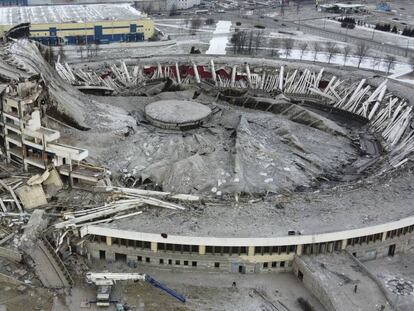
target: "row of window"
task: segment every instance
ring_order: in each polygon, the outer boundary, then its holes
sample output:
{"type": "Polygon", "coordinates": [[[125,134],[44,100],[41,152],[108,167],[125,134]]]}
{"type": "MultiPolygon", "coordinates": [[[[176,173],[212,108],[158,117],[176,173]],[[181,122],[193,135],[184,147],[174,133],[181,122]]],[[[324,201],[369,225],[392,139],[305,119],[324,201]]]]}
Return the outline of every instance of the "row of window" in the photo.
{"type": "Polygon", "coordinates": [[[408,233],[412,233],[414,230],[414,225],[413,225],[406,227],[390,231],[388,231],[386,235],[386,239],[397,237],[404,235],[408,233]]]}
{"type": "MultiPolygon", "coordinates": [[[[160,258],[159,260],[159,264],[162,265],[166,264],[169,265],[174,265],[178,266],[182,264],[182,265],[187,266],[191,265],[193,267],[197,267],[197,261],[193,261],[183,260],[185,261],[178,260],[166,259],[160,258]]],[[[143,257],[141,256],[137,256],[137,261],[139,262],[143,262],[143,257]]],[[[147,263],[151,263],[151,258],[149,257],[145,257],[145,262],[147,263]]]]}
{"type": "Polygon", "coordinates": [[[263,268],[266,269],[271,267],[272,268],[284,268],[286,266],[286,262],[285,261],[281,261],[280,260],[279,265],[278,267],[278,262],[276,261],[272,261],[274,262],[264,262],[263,264],[263,268]]]}
{"type": "MultiPolygon", "coordinates": [[[[303,245],[303,254],[314,254],[337,251],[341,250],[342,240],[329,242],[308,244],[303,245]]],[[[227,246],[206,246],[205,251],[206,254],[215,255],[248,255],[248,247],[240,246],[231,247],[227,246]]],[[[199,246],[197,245],[173,244],[169,243],[157,243],[157,250],[159,251],[183,253],[190,253],[199,254],[199,246]]],[[[291,245],[287,246],[256,246],[254,249],[254,255],[268,255],[286,253],[286,254],[295,253],[297,249],[297,245],[291,245]]],[[[112,244],[116,245],[151,250],[151,243],[147,241],[140,241],[117,238],[112,238],[112,244]]],[[[382,241],[382,233],[379,233],[360,237],[347,239],[347,245],[353,246],[358,244],[382,241]]],[[[387,239],[401,236],[414,231],[414,225],[386,232],[386,237],[387,239]]],[[[106,236],[95,236],[91,239],[96,242],[106,243],[106,236]]]]}
{"type": "Polygon", "coordinates": [[[268,255],[277,254],[286,253],[288,254],[292,252],[296,252],[297,246],[295,245],[290,245],[288,246],[256,246],[254,255],[268,255]]]}
{"type": "Polygon", "coordinates": [[[224,255],[222,254],[231,255],[238,255],[247,254],[248,252],[248,248],[246,247],[231,247],[213,246],[206,246],[205,252],[207,253],[205,254],[218,255],[224,255]]]}
{"type": "MultiPolygon", "coordinates": [[[[186,266],[197,267],[197,261],[180,260],[176,259],[177,260],[160,258],[159,257],[158,262],[161,265],[166,265],[173,266],[171,265],[179,266],[181,265],[186,266]]],[[[261,265],[264,269],[273,268],[284,268],[286,265],[286,261],[282,261],[278,262],[276,261],[272,261],[274,262],[265,262],[261,265]]],[[[127,257],[125,254],[115,253],[115,260],[118,261],[127,261],[127,257]]],[[[137,256],[137,261],[140,262],[151,263],[151,258],[149,257],[137,256]]],[[[220,268],[220,262],[214,262],[214,268],[220,268]]],[[[99,256],[102,258],[100,259],[105,259],[103,254],[99,256]]]]}
{"type": "Polygon", "coordinates": [[[340,239],[339,241],[331,242],[317,243],[309,244],[305,244],[304,243],[302,252],[307,255],[325,253],[329,252],[340,251],[341,250],[342,242],[340,239]]]}
{"type": "Polygon", "coordinates": [[[365,236],[353,238],[351,238],[347,240],[347,244],[350,245],[354,246],[355,244],[359,244],[372,242],[381,241],[382,239],[382,233],[377,233],[379,234],[376,234],[365,236]]]}

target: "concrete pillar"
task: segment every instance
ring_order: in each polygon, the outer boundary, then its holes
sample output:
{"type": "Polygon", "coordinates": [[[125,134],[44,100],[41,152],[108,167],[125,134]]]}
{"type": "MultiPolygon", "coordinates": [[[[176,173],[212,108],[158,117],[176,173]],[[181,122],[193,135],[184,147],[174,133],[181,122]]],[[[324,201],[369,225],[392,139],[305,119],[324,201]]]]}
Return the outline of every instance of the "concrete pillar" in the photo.
{"type": "Polygon", "coordinates": [[[206,253],[206,246],[204,245],[200,245],[199,248],[199,255],[205,255],[206,253]]]}
{"type": "Polygon", "coordinates": [[[284,66],[281,66],[279,76],[279,90],[282,91],[283,91],[284,85],[284,66]]]}
{"type": "Polygon", "coordinates": [[[177,81],[178,84],[181,84],[181,80],[179,68],[177,61],[175,64],[176,73],[177,81]]]}
{"type": "Polygon", "coordinates": [[[110,236],[106,236],[106,242],[107,246],[112,246],[112,237],[110,236]]]}
{"type": "Polygon", "coordinates": [[[342,240],[341,246],[341,250],[345,250],[347,246],[347,239],[343,239],[345,240],[342,240]]]}
{"type": "Polygon", "coordinates": [[[383,232],[382,235],[382,241],[385,241],[386,240],[387,232],[383,232]]]}
{"type": "Polygon", "coordinates": [[[237,66],[233,66],[231,76],[231,85],[229,86],[233,87],[235,86],[236,76],[237,70],[237,66]]]}
{"type": "Polygon", "coordinates": [[[302,255],[303,249],[303,245],[297,245],[296,253],[298,256],[302,255]]]}
{"type": "Polygon", "coordinates": [[[151,251],[153,252],[157,252],[157,242],[151,242],[151,251]]]}
{"type": "Polygon", "coordinates": [[[253,246],[249,246],[248,249],[248,256],[254,256],[255,254],[255,247],[253,246]]]}
{"type": "Polygon", "coordinates": [[[201,83],[201,82],[197,66],[194,62],[193,65],[193,69],[195,76],[195,77],[197,84],[201,83]]]}
{"type": "Polygon", "coordinates": [[[216,85],[217,83],[217,78],[215,70],[214,62],[213,59],[210,61],[211,67],[212,78],[215,83],[216,85]]]}

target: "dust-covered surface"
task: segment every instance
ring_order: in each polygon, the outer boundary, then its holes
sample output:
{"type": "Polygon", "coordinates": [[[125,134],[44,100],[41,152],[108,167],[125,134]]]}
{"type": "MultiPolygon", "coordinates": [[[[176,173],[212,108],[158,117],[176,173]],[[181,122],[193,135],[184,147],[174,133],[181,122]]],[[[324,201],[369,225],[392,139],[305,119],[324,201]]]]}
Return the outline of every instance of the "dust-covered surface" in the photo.
{"type": "Polygon", "coordinates": [[[5,308],[8,311],[18,311],[39,310],[50,311],[52,310],[53,296],[53,292],[41,287],[35,287],[20,285],[15,285],[8,283],[0,281],[0,310],[5,310],[1,308],[5,308]]]}
{"type": "Polygon", "coordinates": [[[253,193],[291,191],[299,187],[310,187],[317,177],[324,174],[336,174],[340,168],[352,162],[357,156],[357,151],[346,136],[347,130],[322,116],[296,106],[300,113],[281,115],[233,107],[217,100],[205,93],[197,99],[198,102],[219,107],[220,111],[200,128],[184,132],[162,130],[148,124],[143,116],[143,109],[146,103],[155,102],[161,99],[191,99],[194,93],[190,91],[162,93],[152,98],[132,97],[94,97],[93,101],[105,103],[97,105],[114,118],[119,118],[119,122],[131,126],[130,119],[133,115],[136,121],[132,129],[126,133],[106,128],[101,119],[95,121],[96,127],[87,132],[71,130],[63,130],[62,137],[66,138],[68,143],[88,148],[93,161],[110,169],[114,175],[127,172],[143,183],[153,182],[164,191],[180,193],[200,193],[220,197],[221,194],[238,192],[253,193]],[[322,124],[321,130],[304,124],[322,124]],[[113,111],[123,112],[117,115],[113,111]]]}
{"type": "Polygon", "coordinates": [[[318,285],[323,288],[336,310],[341,311],[356,310],[354,311],[377,310],[385,310],[383,311],[393,310],[389,305],[385,296],[380,289],[367,273],[364,272],[352,259],[349,254],[343,252],[316,256],[303,256],[300,258],[310,270],[313,278],[317,280],[318,285]],[[382,305],[384,309],[380,309],[382,305]]]}
{"type": "Polygon", "coordinates": [[[316,193],[292,196],[287,198],[283,197],[276,199],[236,205],[234,201],[215,204],[208,204],[183,211],[147,211],[141,215],[112,223],[104,226],[126,230],[155,233],[165,232],[169,234],[182,235],[224,237],[263,237],[286,236],[289,230],[296,230],[304,234],[330,232],[371,226],[412,216],[414,197],[414,177],[411,170],[389,180],[382,179],[353,190],[340,189],[327,193],[316,193]]]}
{"type": "MultiPolygon", "coordinates": [[[[292,273],[269,273],[250,275],[220,273],[197,271],[186,272],[181,270],[152,268],[147,266],[134,268],[130,268],[122,262],[108,263],[101,261],[94,261],[88,264],[95,271],[105,271],[131,273],[144,273],[149,275],[178,293],[186,297],[186,303],[182,303],[166,293],[144,282],[133,283],[119,282],[114,286],[112,293],[112,300],[117,301],[129,306],[134,310],[141,311],[145,310],[152,311],[164,310],[168,311],[187,310],[201,311],[214,310],[239,311],[275,310],[275,307],[284,310],[283,305],[292,311],[302,311],[297,299],[301,297],[318,311],[325,310],[318,301],[292,273]],[[234,281],[237,286],[232,286],[234,281]]],[[[96,296],[96,288],[85,284],[80,275],[71,293],[72,294],[65,297],[55,297],[53,311],[78,311],[83,303],[95,300],[96,296]]],[[[98,308],[95,304],[90,304],[87,310],[115,310],[114,306],[107,308],[98,308]]]]}
{"type": "Polygon", "coordinates": [[[405,253],[401,253],[397,254],[392,257],[388,256],[383,258],[364,262],[364,264],[383,284],[387,289],[394,300],[394,303],[398,306],[398,310],[405,311],[412,310],[414,303],[414,291],[412,290],[414,287],[414,249],[410,249],[405,253]]]}
{"type": "Polygon", "coordinates": [[[161,100],[150,104],[145,107],[145,114],[149,116],[154,119],[164,122],[175,123],[181,123],[195,121],[203,119],[207,117],[211,113],[211,109],[204,105],[198,103],[194,101],[182,100],[161,100]]]}

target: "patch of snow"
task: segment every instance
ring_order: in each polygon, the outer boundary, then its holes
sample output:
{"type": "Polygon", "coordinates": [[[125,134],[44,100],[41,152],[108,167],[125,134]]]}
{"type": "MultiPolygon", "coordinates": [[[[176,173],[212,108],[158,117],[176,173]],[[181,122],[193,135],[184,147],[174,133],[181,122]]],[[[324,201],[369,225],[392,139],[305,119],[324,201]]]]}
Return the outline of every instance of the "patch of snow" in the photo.
{"type": "Polygon", "coordinates": [[[213,37],[210,41],[210,45],[208,51],[207,49],[206,54],[211,55],[225,55],[226,53],[226,47],[229,41],[229,37],[231,25],[231,21],[218,21],[216,25],[216,28],[213,33],[213,37]]]}

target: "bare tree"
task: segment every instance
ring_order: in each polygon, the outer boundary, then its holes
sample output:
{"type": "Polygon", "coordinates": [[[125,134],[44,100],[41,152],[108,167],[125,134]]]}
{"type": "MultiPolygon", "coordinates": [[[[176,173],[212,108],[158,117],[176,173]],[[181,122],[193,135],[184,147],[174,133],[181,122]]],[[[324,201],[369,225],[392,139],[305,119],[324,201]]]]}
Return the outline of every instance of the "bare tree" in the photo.
{"type": "Polygon", "coordinates": [[[79,45],[77,50],[78,54],[79,52],[82,59],[83,58],[84,46],[83,45],[79,45]]]}
{"type": "Polygon", "coordinates": [[[247,47],[248,54],[251,54],[252,52],[253,44],[254,40],[254,36],[252,31],[249,32],[248,41],[248,49],[247,47]]]}
{"type": "Polygon", "coordinates": [[[233,45],[233,50],[234,54],[243,53],[245,52],[247,39],[247,32],[245,31],[238,31],[240,32],[236,32],[232,35],[231,40],[230,40],[233,45]]]}
{"type": "Polygon", "coordinates": [[[86,46],[87,56],[87,58],[91,58],[92,56],[92,51],[94,50],[94,46],[93,48],[92,44],[88,43],[86,46]]]}
{"type": "Polygon", "coordinates": [[[306,50],[308,46],[308,43],[306,42],[302,43],[299,46],[299,48],[301,52],[300,60],[302,60],[304,53],[306,50]]]}
{"type": "Polygon", "coordinates": [[[197,30],[201,27],[202,23],[202,20],[200,18],[196,17],[196,18],[191,19],[190,24],[191,33],[194,34],[195,34],[197,30]]]}
{"type": "Polygon", "coordinates": [[[338,49],[336,43],[331,42],[327,42],[326,45],[327,52],[328,56],[328,63],[329,65],[331,61],[335,56],[335,55],[338,51],[338,49]]]}
{"type": "Polygon", "coordinates": [[[350,53],[352,50],[352,48],[350,46],[346,45],[342,48],[342,52],[344,60],[343,66],[345,66],[350,53]]]}
{"type": "Polygon", "coordinates": [[[270,41],[269,45],[271,49],[271,55],[272,57],[277,56],[278,58],[279,54],[277,51],[277,49],[279,46],[279,40],[276,38],[272,38],[270,41]]]}
{"type": "Polygon", "coordinates": [[[95,56],[97,56],[99,52],[101,49],[101,48],[100,44],[96,43],[98,44],[95,44],[95,56]]]}
{"type": "Polygon", "coordinates": [[[318,54],[321,50],[321,46],[319,42],[315,41],[317,42],[314,42],[312,48],[313,48],[314,56],[314,60],[313,60],[315,63],[318,54]]]}
{"type": "Polygon", "coordinates": [[[264,31],[262,30],[258,31],[256,31],[254,45],[255,43],[255,51],[257,52],[262,43],[264,34],[264,31]]]}
{"type": "Polygon", "coordinates": [[[387,67],[387,74],[389,74],[389,72],[395,68],[396,57],[392,55],[387,55],[384,60],[387,67]]]}
{"type": "Polygon", "coordinates": [[[169,16],[173,16],[177,15],[177,8],[176,4],[173,4],[170,9],[169,14],[169,16]]]}
{"type": "Polygon", "coordinates": [[[286,58],[291,55],[291,52],[293,48],[294,44],[294,40],[290,38],[284,38],[282,42],[284,50],[285,50],[285,56],[286,58]]]}
{"type": "Polygon", "coordinates": [[[206,25],[213,25],[215,22],[214,18],[207,18],[205,22],[206,25]]]}
{"type": "Polygon", "coordinates": [[[362,62],[366,57],[369,51],[369,48],[365,42],[361,41],[359,41],[356,47],[356,55],[358,59],[358,67],[359,69],[362,62]]]}
{"type": "Polygon", "coordinates": [[[374,69],[377,67],[379,67],[380,63],[381,65],[382,60],[380,55],[376,54],[373,57],[372,55],[371,61],[372,65],[372,69],[376,70],[374,69]]]}

